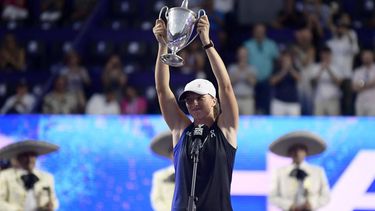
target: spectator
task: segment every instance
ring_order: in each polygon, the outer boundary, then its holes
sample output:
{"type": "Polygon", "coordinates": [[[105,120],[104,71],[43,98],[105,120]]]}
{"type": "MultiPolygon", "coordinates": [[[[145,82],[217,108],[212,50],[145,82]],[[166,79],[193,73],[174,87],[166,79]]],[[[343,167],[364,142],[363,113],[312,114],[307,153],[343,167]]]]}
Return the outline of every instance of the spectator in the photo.
{"type": "Polygon", "coordinates": [[[7,33],[4,37],[1,44],[0,51],[0,69],[11,71],[24,71],[26,66],[25,59],[25,50],[24,48],[19,46],[15,37],[13,34],[7,33]]]}
{"type": "Polygon", "coordinates": [[[121,60],[120,56],[116,54],[112,54],[109,58],[106,64],[103,72],[101,77],[104,88],[105,89],[111,89],[115,92],[116,96],[117,99],[120,100],[122,96],[122,91],[123,89],[126,85],[128,80],[127,76],[124,72],[124,67],[121,60]]]}
{"type": "Polygon", "coordinates": [[[359,51],[357,36],[356,32],[350,28],[351,23],[349,14],[343,14],[339,19],[334,27],[332,27],[332,31],[333,37],[327,41],[327,45],[332,51],[332,61],[339,69],[342,73],[342,75],[345,79],[349,79],[352,75],[353,63],[354,58],[359,51]]]}
{"type": "Polygon", "coordinates": [[[312,69],[312,82],[315,93],[314,100],[314,115],[340,115],[341,113],[340,104],[341,90],[339,89],[341,82],[342,77],[338,69],[332,62],[332,56],[330,48],[324,47],[320,53],[321,59],[320,63],[316,64],[312,69]]]}
{"type": "Polygon", "coordinates": [[[353,89],[357,93],[357,97],[355,103],[355,112],[357,116],[375,116],[375,72],[374,53],[370,50],[364,50],[361,55],[362,55],[362,66],[361,66],[355,70],[352,83],[353,89]]]}
{"type": "Polygon", "coordinates": [[[196,78],[198,78],[207,79],[208,77],[206,69],[206,64],[207,66],[206,59],[204,54],[205,53],[201,51],[201,46],[199,42],[197,41],[193,41],[187,48],[187,49],[181,52],[181,56],[183,57],[185,63],[181,70],[183,74],[194,74],[196,78]]]}
{"type": "Polygon", "coordinates": [[[324,33],[324,29],[328,29],[330,25],[329,26],[331,19],[331,14],[332,12],[330,7],[322,2],[322,0],[303,0],[303,3],[301,9],[304,15],[303,16],[305,20],[306,18],[306,26],[311,30],[313,37],[313,44],[319,51],[323,44],[324,45],[321,40],[324,40],[325,35],[324,33]]]}
{"type": "Polygon", "coordinates": [[[285,51],[280,56],[280,67],[277,68],[270,79],[270,83],[273,87],[273,98],[271,101],[271,115],[288,115],[299,116],[301,113],[301,107],[299,103],[297,85],[301,78],[300,74],[293,65],[293,61],[291,52],[285,51]]]}
{"type": "Polygon", "coordinates": [[[137,90],[133,87],[128,85],[125,89],[124,97],[121,102],[120,104],[121,108],[121,113],[124,114],[145,114],[147,110],[147,101],[145,97],[139,95],[137,90]]]}
{"type": "MultiPolygon", "coordinates": [[[[215,0],[205,0],[202,5],[208,17],[210,17],[211,22],[210,25],[211,29],[215,32],[217,37],[220,42],[220,46],[221,46],[225,45],[227,37],[225,30],[225,14],[216,10],[215,11],[214,5],[215,7],[215,0]]],[[[225,1],[229,2],[232,0],[227,0],[225,1]]]]}
{"type": "Polygon", "coordinates": [[[341,86],[343,96],[342,97],[342,114],[351,114],[352,108],[353,96],[351,84],[351,80],[353,67],[353,62],[354,58],[359,51],[359,49],[356,32],[350,28],[351,21],[350,20],[350,16],[347,14],[342,14],[339,18],[336,24],[333,28],[333,36],[329,41],[328,39],[327,45],[331,48],[332,52],[332,61],[339,69],[343,78],[341,86]]]}
{"type": "Polygon", "coordinates": [[[254,87],[256,83],[256,72],[255,68],[248,63],[248,53],[245,47],[241,46],[243,47],[238,48],[237,53],[237,63],[231,64],[228,68],[229,76],[230,76],[234,92],[235,93],[239,109],[239,114],[244,115],[251,115],[255,113],[254,91],[254,87]]]}
{"type": "Polygon", "coordinates": [[[213,7],[215,11],[223,16],[227,15],[229,13],[233,12],[235,3],[235,0],[213,0],[213,7]]]}
{"type": "Polygon", "coordinates": [[[35,103],[35,97],[31,94],[28,91],[28,86],[26,81],[25,80],[21,80],[18,84],[16,88],[16,94],[12,96],[7,99],[1,110],[1,114],[28,114],[32,112],[33,107],[35,103]]]}
{"type": "Polygon", "coordinates": [[[43,113],[48,114],[69,114],[78,113],[78,102],[76,97],[71,93],[67,91],[67,79],[65,76],[61,75],[59,76],[58,76],[54,83],[54,87],[52,91],[47,94],[44,99],[43,105],[42,107],[43,113]]]}
{"type": "Polygon", "coordinates": [[[65,57],[65,62],[64,60],[65,65],[61,70],[61,74],[65,76],[67,80],[67,91],[74,95],[77,99],[80,111],[83,111],[86,103],[85,88],[86,87],[87,87],[91,84],[91,80],[86,68],[82,65],[81,66],[81,61],[79,55],[73,50],[67,53],[65,57]]]}
{"type": "Polygon", "coordinates": [[[302,26],[302,25],[306,24],[306,21],[304,17],[304,14],[296,8],[295,0],[284,0],[284,7],[279,13],[277,19],[272,22],[272,26],[276,28],[290,28],[295,29],[302,26]]]}
{"type": "Polygon", "coordinates": [[[244,44],[249,54],[249,63],[255,67],[257,71],[256,74],[258,82],[256,86],[256,93],[261,93],[256,95],[256,105],[257,113],[269,114],[270,93],[270,89],[268,80],[273,70],[273,64],[279,53],[276,43],[272,40],[266,37],[266,29],[265,25],[261,24],[255,24],[253,31],[253,38],[246,41],[244,44]]]}
{"type": "Polygon", "coordinates": [[[301,80],[299,80],[298,87],[299,98],[301,107],[301,114],[312,115],[312,110],[313,104],[312,106],[313,97],[311,83],[311,68],[315,61],[316,51],[313,45],[312,40],[312,34],[309,28],[305,27],[300,29],[295,32],[296,42],[292,46],[293,61],[296,67],[300,71],[301,80]]]}
{"type": "Polygon", "coordinates": [[[331,10],[329,6],[322,2],[324,1],[320,0],[304,0],[303,3],[303,11],[308,17],[309,18],[317,18],[317,24],[322,26],[324,28],[328,28],[329,26],[330,21],[331,17],[331,10]]]}
{"type": "Polygon", "coordinates": [[[40,19],[42,22],[46,22],[53,23],[57,22],[61,19],[63,14],[64,0],[41,0],[41,4],[40,6],[41,8],[40,19]]]}
{"type": "Polygon", "coordinates": [[[27,7],[27,0],[3,0],[2,3],[2,9],[3,7],[2,14],[2,19],[5,21],[21,21],[26,19],[27,18],[28,18],[29,13],[27,7]]]}
{"type": "Polygon", "coordinates": [[[111,114],[115,115],[116,114],[120,114],[121,112],[119,104],[116,98],[116,94],[114,90],[110,88],[106,88],[103,94],[94,94],[89,100],[86,107],[86,114],[96,114],[94,115],[103,114],[111,114]]]}

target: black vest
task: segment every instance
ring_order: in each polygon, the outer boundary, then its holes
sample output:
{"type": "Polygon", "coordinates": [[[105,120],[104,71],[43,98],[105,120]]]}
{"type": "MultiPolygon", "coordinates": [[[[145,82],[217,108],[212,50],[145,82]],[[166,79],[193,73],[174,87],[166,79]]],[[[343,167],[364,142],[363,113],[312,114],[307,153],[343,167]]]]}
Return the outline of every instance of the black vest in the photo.
{"type": "MultiPolygon", "coordinates": [[[[199,199],[196,203],[197,207],[197,211],[229,211],[233,210],[231,205],[230,190],[233,168],[235,157],[236,149],[230,145],[215,121],[209,130],[208,136],[204,141],[202,139],[203,145],[200,151],[197,171],[197,175],[195,195],[199,199]]],[[[193,168],[193,161],[190,155],[192,139],[192,131],[194,128],[194,124],[191,125],[185,129],[177,144],[174,149],[174,164],[176,172],[176,183],[172,206],[172,211],[186,211],[191,188],[191,184],[193,168]]]]}

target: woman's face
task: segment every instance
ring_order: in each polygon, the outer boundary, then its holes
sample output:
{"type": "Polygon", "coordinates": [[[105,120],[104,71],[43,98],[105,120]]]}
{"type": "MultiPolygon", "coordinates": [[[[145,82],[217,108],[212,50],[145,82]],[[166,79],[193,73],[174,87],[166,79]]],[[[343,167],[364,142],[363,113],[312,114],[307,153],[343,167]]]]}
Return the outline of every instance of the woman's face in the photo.
{"type": "Polygon", "coordinates": [[[193,117],[195,119],[201,119],[207,117],[211,115],[213,116],[213,113],[214,107],[216,103],[216,99],[209,95],[208,94],[202,95],[194,93],[188,93],[184,101],[189,112],[193,117]]]}

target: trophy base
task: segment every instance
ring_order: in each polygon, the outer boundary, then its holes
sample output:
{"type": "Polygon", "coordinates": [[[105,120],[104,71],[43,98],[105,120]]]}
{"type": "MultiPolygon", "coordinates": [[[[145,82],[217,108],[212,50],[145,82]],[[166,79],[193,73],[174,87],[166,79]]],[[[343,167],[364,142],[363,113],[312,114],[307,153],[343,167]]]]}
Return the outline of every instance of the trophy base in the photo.
{"type": "Polygon", "coordinates": [[[175,54],[166,54],[161,56],[161,61],[166,64],[170,65],[168,66],[179,67],[183,66],[184,62],[184,60],[179,56],[175,54]]]}

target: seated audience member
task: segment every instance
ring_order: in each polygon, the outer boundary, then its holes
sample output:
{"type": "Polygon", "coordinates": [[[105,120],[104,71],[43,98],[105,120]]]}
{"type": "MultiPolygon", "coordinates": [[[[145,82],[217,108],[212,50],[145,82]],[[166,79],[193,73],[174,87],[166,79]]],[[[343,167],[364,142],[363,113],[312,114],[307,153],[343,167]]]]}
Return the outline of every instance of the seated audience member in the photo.
{"type": "Polygon", "coordinates": [[[7,33],[3,38],[0,49],[0,70],[13,71],[24,71],[26,66],[25,57],[25,50],[24,48],[19,46],[15,37],[13,34],[7,33]]]}
{"type": "Polygon", "coordinates": [[[74,95],[67,91],[67,80],[65,76],[61,75],[59,76],[58,76],[54,83],[54,85],[53,90],[48,93],[44,98],[44,100],[42,108],[43,113],[48,114],[73,114],[78,112],[79,108],[77,99],[74,95]]]}
{"type": "Polygon", "coordinates": [[[121,108],[121,113],[124,114],[145,114],[147,110],[147,101],[145,97],[138,94],[138,92],[135,88],[131,86],[127,86],[125,89],[124,98],[122,99],[120,104],[121,108]]]}
{"type": "Polygon", "coordinates": [[[27,8],[27,0],[3,0],[2,3],[2,9],[3,7],[2,14],[2,19],[5,21],[20,21],[24,20],[29,17],[29,12],[27,8]]]}
{"type": "Polygon", "coordinates": [[[100,94],[99,93],[95,94],[92,95],[88,102],[86,106],[86,114],[113,114],[113,115],[122,113],[121,112],[120,107],[116,97],[116,94],[112,87],[108,87],[110,88],[105,88],[104,93],[100,94]]]}
{"type": "Polygon", "coordinates": [[[65,57],[64,66],[61,70],[61,74],[65,76],[67,79],[67,91],[74,95],[76,97],[79,104],[79,111],[84,111],[85,105],[86,103],[85,88],[91,85],[91,80],[87,70],[81,63],[81,60],[79,55],[76,51],[72,50],[67,53],[65,57]]]}
{"type": "Polygon", "coordinates": [[[25,80],[21,80],[18,84],[16,88],[16,93],[8,98],[5,102],[5,103],[1,109],[1,114],[28,114],[32,112],[33,107],[35,104],[35,97],[31,94],[28,91],[28,86],[26,81],[25,80]]]}
{"type": "Polygon", "coordinates": [[[40,20],[43,22],[47,22],[52,23],[57,22],[60,20],[61,20],[63,14],[64,0],[41,0],[40,8],[41,10],[40,16],[40,20]]]}
{"type": "Polygon", "coordinates": [[[127,76],[124,72],[124,68],[123,64],[119,55],[115,54],[114,54],[109,57],[109,58],[105,66],[101,76],[103,86],[108,88],[108,86],[112,88],[116,95],[117,100],[120,100],[122,96],[122,91],[123,89],[126,85],[128,80],[127,76]]]}

